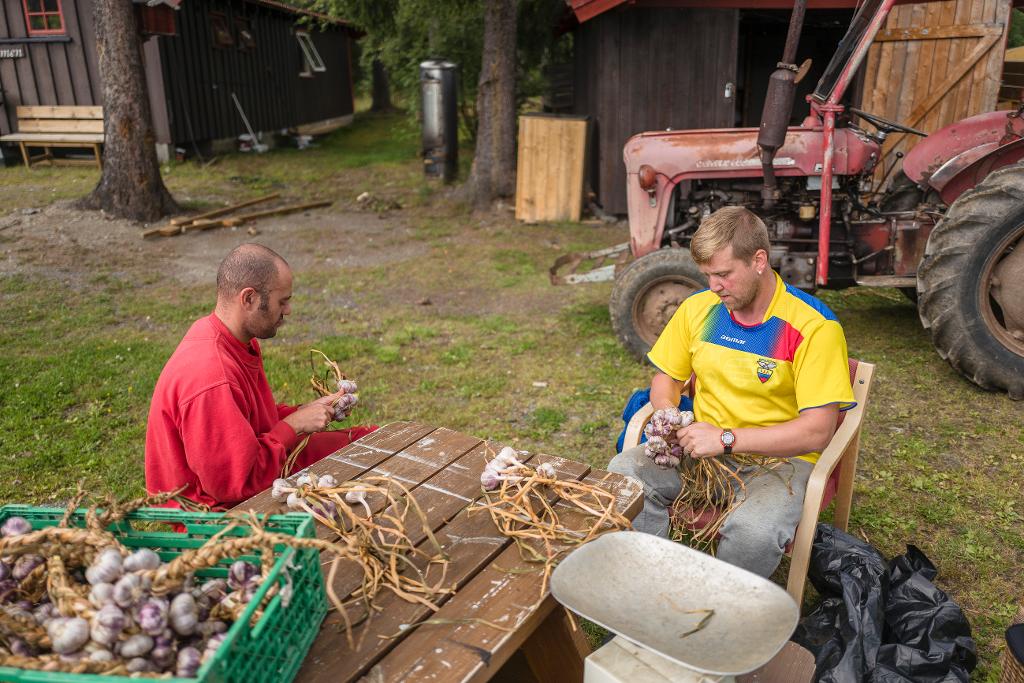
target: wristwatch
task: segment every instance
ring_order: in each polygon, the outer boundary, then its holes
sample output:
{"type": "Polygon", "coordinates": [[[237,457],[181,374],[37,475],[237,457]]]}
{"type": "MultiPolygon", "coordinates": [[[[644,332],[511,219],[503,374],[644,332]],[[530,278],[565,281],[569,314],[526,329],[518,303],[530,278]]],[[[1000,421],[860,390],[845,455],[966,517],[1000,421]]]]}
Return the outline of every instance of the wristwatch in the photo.
{"type": "Polygon", "coordinates": [[[724,455],[731,455],[736,438],[734,433],[729,429],[724,429],[720,437],[720,440],[724,448],[724,455]]]}

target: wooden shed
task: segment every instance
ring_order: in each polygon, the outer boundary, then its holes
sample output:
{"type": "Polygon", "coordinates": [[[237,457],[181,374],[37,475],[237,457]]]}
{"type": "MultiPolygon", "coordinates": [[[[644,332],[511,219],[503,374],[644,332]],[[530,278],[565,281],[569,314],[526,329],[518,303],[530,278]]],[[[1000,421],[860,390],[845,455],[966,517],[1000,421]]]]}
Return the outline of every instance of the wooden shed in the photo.
{"type": "MultiPolygon", "coordinates": [[[[355,33],[346,23],[290,7],[274,0],[174,0],[157,16],[145,3],[137,4],[144,33],[143,60],[157,144],[164,150],[202,148],[219,139],[235,138],[247,131],[242,112],[256,132],[322,132],[350,121],[354,111],[351,48],[355,33]]],[[[102,105],[92,13],[93,0],[0,0],[0,136],[17,130],[17,105],[102,105]]]]}
{"type": "MultiPolygon", "coordinates": [[[[627,138],[641,131],[759,125],[768,77],[782,53],[793,0],[568,0],[575,15],[573,76],[564,111],[591,119],[592,131],[588,182],[606,213],[625,214],[627,209],[622,151],[627,138]]],[[[949,0],[896,7],[890,17],[883,43],[875,46],[848,97],[851,104],[864,104],[865,109],[903,122],[917,107],[926,109],[930,118],[916,117],[930,131],[959,118],[994,107],[1000,71],[989,84],[989,62],[1001,59],[1011,0],[949,0]],[[890,31],[943,25],[939,33],[899,34],[890,31]],[[966,68],[958,60],[965,58],[974,60],[966,68]]],[[[813,67],[800,85],[793,113],[794,125],[808,113],[803,99],[813,88],[848,25],[857,4],[854,0],[809,0],[797,60],[812,59],[813,67]]]]}

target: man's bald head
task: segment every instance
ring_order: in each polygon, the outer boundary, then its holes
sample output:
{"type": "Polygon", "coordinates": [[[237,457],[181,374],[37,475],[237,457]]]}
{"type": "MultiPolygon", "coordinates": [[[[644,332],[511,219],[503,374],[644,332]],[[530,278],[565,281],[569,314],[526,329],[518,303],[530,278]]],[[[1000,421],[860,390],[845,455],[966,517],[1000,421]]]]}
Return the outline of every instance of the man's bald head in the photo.
{"type": "Polygon", "coordinates": [[[217,275],[218,300],[228,301],[244,289],[251,288],[260,294],[261,302],[264,306],[267,294],[274,286],[282,270],[288,269],[288,265],[284,258],[272,250],[262,245],[251,243],[245,243],[232,250],[220,264],[217,275]]]}

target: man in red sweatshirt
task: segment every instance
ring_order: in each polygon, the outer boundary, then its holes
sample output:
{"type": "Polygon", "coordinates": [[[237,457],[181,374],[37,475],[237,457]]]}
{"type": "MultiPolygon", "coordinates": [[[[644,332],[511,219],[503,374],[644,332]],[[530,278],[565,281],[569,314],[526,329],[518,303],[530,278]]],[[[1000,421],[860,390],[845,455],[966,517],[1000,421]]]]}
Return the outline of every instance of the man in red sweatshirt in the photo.
{"type": "Polygon", "coordinates": [[[306,434],[312,436],[292,469],[301,469],[374,430],[372,426],[325,432],[335,413],[331,406],[341,392],[296,407],[275,403],[263,366],[259,340],[272,338],[291,311],[292,273],[282,256],[258,244],[243,244],[231,251],[221,264],[217,276],[217,303],[213,313],[194,322],[161,372],[155,388],[148,418],[145,460],[147,490],[152,494],[185,487],[182,496],[215,509],[227,509],[270,486],[281,470],[285,460],[306,434]]]}

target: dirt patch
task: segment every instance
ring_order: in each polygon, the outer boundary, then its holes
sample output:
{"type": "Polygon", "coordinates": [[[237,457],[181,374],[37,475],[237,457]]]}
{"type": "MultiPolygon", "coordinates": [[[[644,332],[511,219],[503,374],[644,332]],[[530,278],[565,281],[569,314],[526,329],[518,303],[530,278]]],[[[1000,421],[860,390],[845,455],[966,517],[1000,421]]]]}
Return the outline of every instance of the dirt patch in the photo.
{"type": "MultiPolygon", "coordinates": [[[[70,201],[60,201],[42,209],[18,209],[0,217],[0,275],[47,279],[71,288],[84,289],[101,277],[115,278],[129,287],[191,287],[212,284],[221,258],[232,248],[243,242],[259,242],[283,254],[298,275],[297,288],[316,297],[311,279],[302,279],[303,272],[395,266],[374,280],[366,296],[349,299],[344,292],[331,303],[357,309],[371,302],[416,307],[443,315],[501,315],[555,310],[576,297],[575,289],[547,285],[546,267],[565,248],[559,244],[566,240],[557,227],[526,227],[516,224],[508,207],[481,216],[453,212],[446,196],[438,196],[431,205],[381,213],[359,209],[356,202],[342,200],[330,207],[288,216],[269,217],[238,228],[220,228],[168,237],[142,238],[143,225],[73,208],[70,201]],[[528,252],[527,278],[534,286],[518,288],[513,297],[500,280],[510,274],[501,272],[486,256],[497,249],[528,252]],[[441,226],[437,235],[422,227],[429,221],[441,226]]],[[[609,227],[600,239],[610,244],[616,240],[609,227]]]]}
{"type": "Polygon", "coordinates": [[[70,286],[79,285],[99,273],[114,275],[140,287],[150,281],[154,272],[159,272],[165,286],[174,281],[186,286],[213,282],[219,262],[232,247],[247,241],[259,242],[285,255],[295,270],[302,271],[321,263],[343,267],[380,265],[413,257],[419,247],[408,240],[409,229],[403,216],[395,213],[381,214],[326,208],[289,216],[270,217],[251,224],[257,233],[250,236],[246,227],[216,229],[164,238],[141,239],[142,225],[129,221],[109,218],[102,213],[72,209],[69,202],[61,202],[41,210],[15,211],[0,219],[0,272],[5,276],[46,277],[70,286]]]}

